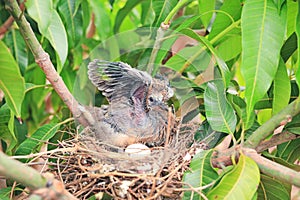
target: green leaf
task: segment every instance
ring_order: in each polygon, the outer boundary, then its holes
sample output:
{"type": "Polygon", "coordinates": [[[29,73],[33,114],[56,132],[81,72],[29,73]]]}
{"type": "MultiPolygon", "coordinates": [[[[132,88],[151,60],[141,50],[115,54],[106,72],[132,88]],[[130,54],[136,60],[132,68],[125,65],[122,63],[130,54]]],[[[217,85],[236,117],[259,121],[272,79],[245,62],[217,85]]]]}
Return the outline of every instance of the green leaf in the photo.
{"type": "Polygon", "coordinates": [[[300,83],[300,61],[299,63],[300,53],[299,49],[300,45],[300,4],[298,1],[298,12],[296,20],[296,32],[297,38],[298,54],[298,68],[296,74],[296,80],[298,84],[299,87],[300,83]]]}
{"type": "MultiPolygon", "coordinates": [[[[67,39],[67,35],[61,19],[60,18],[60,17],[56,11],[53,11],[52,13],[51,22],[49,26],[45,35],[45,36],[50,42],[52,46],[58,54],[60,63],[61,63],[61,66],[65,63],[68,52],[68,46],[67,39]]],[[[61,68],[58,68],[57,70],[59,74],[61,70],[61,68]]]]}
{"type": "MultiPolygon", "coordinates": [[[[64,68],[61,72],[61,76],[64,81],[64,82],[69,90],[72,91],[75,89],[73,88],[75,84],[76,78],[78,78],[72,69],[68,67],[69,68],[64,68]]],[[[86,75],[87,73],[86,74],[82,74],[82,75],[86,75]]],[[[86,64],[85,66],[87,66],[86,64]]]]}
{"type": "MultiPolygon", "coordinates": [[[[293,34],[295,33],[297,23],[297,19],[298,15],[295,13],[298,13],[298,1],[287,1],[287,11],[288,9],[287,16],[287,26],[286,36],[289,37],[293,34]]],[[[296,43],[297,45],[297,42],[296,43]]]]}
{"type": "MultiPolygon", "coordinates": [[[[91,87],[93,87],[92,84],[88,84],[89,82],[89,80],[86,74],[87,74],[87,68],[88,62],[84,61],[81,66],[77,72],[77,77],[74,81],[72,86],[73,88],[72,95],[75,97],[77,101],[84,105],[88,105],[89,104],[94,100],[95,92],[94,88],[91,87]]],[[[71,81],[73,77],[69,77],[68,80],[71,81]]]]}
{"type": "Polygon", "coordinates": [[[24,79],[21,75],[17,64],[10,52],[9,50],[1,40],[0,43],[0,72],[1,70],[0,77],[0,87],[2,91],[3,91],[5,95],[5,99],[8,105],[16,117],[19,118],[21,117],[21,106],[24,98],[25,92],[25,86],[24,79]]]}
{"type": "Polygon", "coordinates": [[[275,179],[262,174],[261,175],[261,180],[258,189],[258,198],[256,199],[263,200],[290,200],[290,194],[281,182],[275,179]]]}
{"type": "MultiPolygon", "coordinates": [[[[30,102],[28,106],[32,107],[36,107],[41,110],[41,106],[45,104],[44,102],[46,96],[52,88],[49,88],[37,87],[26,95],[26,98],[29,99],[30,102]]],[[[27,82],[37,85],[46,85],[46,75],[36,63],[33,63],[30,69],[31,70],[27,70],[25,75],[26,81],[27,82]]],[[[36,113],[31,113],[34,114],[36,113]]]]}
{"type": "MultiPolygon", "coordinates": [[[[231,76],[230,72],[225,62],[221,59],[219,54],[208,40],[204,37],[200,36],[192,30],[190,29],[184,29],[180,31],[180,32],[200,42],[205,45],[205,47],[209,49],[210,51],[214,56],[218,65],[220,73],[221,73],[223,81],[226,86],[228,86],[231,76]]],[[[202,54],[202,50],[198,52],[196,52],[194,57],[198,55],[201,51],[202,54]]]]}
{"type": "Polygon", "coordinates": [[[53,10],[53,7],[52,0],[45,0],[41,1],[37,0],[27,0],[25,3],[27,10],[30,16],[31,17],[38,23],[38,27],[41,33],[44,35],[48,32],[48,28],[50,25],[52,19],[51,18],[53,10]]]}
{"type": "Polygon", "coordinates": [[[234,36],[230,37],[219,45],[217,48],[220,56],[224,61],[228,61],[234,58],[240,54],[242,49],[241,44],[241,36],[237,35],[232,35],[234,36]]]}
{"type": "Polygon", "coordinates": [[[254,196],[258,186],[260,178],[259,168],[253,160],[243,154],[241,154],[237,165],[230,171],[223,176],[219,184],[208,193],[207,196],[208,199],[250,199],[254,196]]]}
{"type": "Polygon", "coordinates": [[[22,73],[24,73],[26,68],[27,68],[28,62],[28,54],[27,47],[23,38],[18,29],[11,29],[6,35],[6,43],[8,47],[11,51],[19,66],[22,73]]]}
{"type": "MultiPolygon", "coordinates": [[[[92,10],[90,9],[90,5],[89,1],[83,0],[85,1],[77,1],[75,2],[80,2],[80,3],[82,10],[82,14],[83,26],[83,30],[87,30],[90,24],[92,15],[92,10]]],[[[87,39],[84,36],[86,36],[86,32],[85,31],[83,37],[83,39],[87,39]]]]}
{"type": "Polygon", "coordinates": [[[282,5],[287,1],[285,0],[273,0],[273,2],[277,8],[278,12],[282,11],[281,10],[282,5]]]}
{"type": "Polygon", "coordinates": [[[287,128],[288,131],[295,134],[300,135],[300,129],[299,124],[298,126],[292,127],[287,128]]]}
{"type": "Polygon", "coordinates": [[[270,109],[266,108],[268,109],[263,109],[258,111],[257,114],[257,121],[259,124],[263,124],[269,120],[272,116],[272,109],[270,109]]]}
{"type": "Polygon", "coordinates": [[[281,52],[281,56],[284,62],[286,62],[292,55],[297,49],[297,36],[295,32],[286,40],[286,41],[282,47],[281,52]]]}
{"type": "Polygon", "coordinates": [[[208,123],[207,120],[203,121],[195,134],[195,139],[196,141],[200,141],[207,145],[210,149],[216,147],[219,142],[223,138],[227,136],[227,134],[225,133],[214,131],[211,127],[209,123],[208,123]]]}
{"type": "MultiPolygon", "coordinates": [[[[214,22],[212,26],[211,32],[209,33],[208,38],[210,40],[212,39],[221,33],[234,22],[239,20],[241,17],[242,5],[240,0],[225,0],[223,4],[221,8],[220,7],[220,12],[217,12],[215,21],[214,22]]],[[[237,27],[232,30],[232,31],[237,32],[239,32],[240,27],[237,27]]]]}
{"type": "Polygon", "coordinates": [[[64,24],[66,28],[68,36],[68,43],[70,47],[74,47],[78,45],[81,38],[83,34],[83,27],[82,12],[81,8],[76,7],[76,3],[80,1],[70,0],[60,0],[58,4],[58,6],[59,14],[62,16],[64,24]]]}
{"type": "Polygon", "coordinates": [[[179,25],[176,29],[175,31],[178,32],[184,29],[190,28],[191,27],[200,20],[200,16],[196,15],[197,16],[192,16],[187,18],[179,24],[179,25]]]}
{"type": "Polygon", "coordinates": [[[143,1],[141,4],[142,11],[141,12],[141,22],[145,27],[145,25],[149,25],[153,23],[154,19],[155,15],[154,17],[154,12],[152,8],[152,1],[143,1]]]}
{"type": "MultiPolygon", "coordinates": [[[[178,71],[183,67],[185,63],[191,59],[195,54],[195,52],[200,51],[203,47],[203,45],[196,45],[198,46],[188,47],[184,48],[177,53],[168,60],[165,64],[165,66],[176,71],[178,71]]],[[[197,58],[193,59],[189,66],[185,71],[190,72],[199,72],[203,71],[208,67],[210,62],[211,62],[211,55],[206,51],[202,51],[202,52],[197,58]]]]}
{"type": "Polygon", "coordinates": [[[105,6],[103,2],[98,0],[90,0],[90,5],[92,9],[95,16],[95,22],[96,28],[101,40],[104,40],[109,37],[112,33],[112,29],[111,20],[108,12],[105,8],[105,6]]]}
{"type": "Polygon", "coordinates": [[[280,60],[277,72],[275,76],[274,82],[274,86],[273,93],[274,93],[273,100],[273,115],[279,112],[280,111],[289,104],[290,97],[291,91],[291,85],[290,81],[284,61],[281,58],[280,60]]]}
{"type": "MultiPolygon", "coordinates": [[[[211,158],[213,151],[214,150],[204,150],[199,152],[199,153],[195,155],[190,164],[190,171],[188,171],[184,174],[183,181],[184,183],[188,184],[194,188],[198,188],[209,184],[216,180],[218,178],[218,174],[215,170],[211,165],[211,158]]],[[[199,199],[199,194],[195,193],[194,193],[192,197],[192,192],[189,191],[184,193],[184,195],[183,199],[199,199]]],[[[184,185],[184,188],[189,188],[189,186],[184,185]]],[[[207,191],[208,188],[203,191],[207,191]]],[[[199,192],[203,192],[200,189],[199,192]]]]}
{"type": "Polygon", "coordinates": [[[199,13],[201,16],[201,20],[205,28],[207,29],[208,26],[213,15],[215,8],[215,0],[209,0],[211,1],[203,0],[198,0],[199,8],[199,13]]]}
{"type": "Polygon", "coordinates": [[[0,108],[0,138],[5,141],[6,145],[7,145],[6,150],[7,153],[11,153],[9,152],[14,148],[17,143],[17,139],[14,133],[14,117],[7,105],[5,105],[0,108]]]}
{"type": "Polygon", "coordinates": [[[296,165],[298,164],[296,163],[297,164],[291,163],[287,161],[282,158],[277,157],[274,155],[267,152],[263,152],[263,156],[281,165],[289,168],[299,172],[300,170],[300,165],[296,165]]]}
{"type": "MultiPolygon", "coordinates": [[[[200,20],[200,16],[197,15],[197,16],[188,17],[183,20],[180,20],[179,26],[176,29],[173,34],[173,37],[167,37],[163,40],[156,57],[155,63],[162,63],[166,62],[164,60],[168,55],[170,50],[174,44],[175,41],[180,37],[175,34],[182,30],[190,27],[194,24],[200,20]]],[[[177,56],[177,53],[170,58],[171,59],[175,56],[177,56]]],[[[201,51],[200,55],[202,53],[201,51]]],[[[178,58],[179,60],[181,59],[179,58],[178,58]]],[[[174,23],[173,21],[172,24],[174,23]]],[[[199,46],[201,46],[200,44],[199,46]]]]}
{"type": "MultiPolygon", "coordinates": [[[[136,6],[144,0],[129,0],[131,1],[127,1],[124,7],[118,11],[115,21],[114,29],[114,33],[117,33],[118,32],[121,25],[123,21],[130,11],[136,6]]],[[[150,8],[149,9],[150,11],[150,8]]]]}
{"type": "Polygon", "coordinates": [[[293,163],[299,158],[300,154],[300,138],[297,138],[297,139],[281,144],[277,146],[277,153],[276,151],[277,156],[291,163],[293,163]]]}
{"type": "Polygon", "coordinates": [[[229,95],[228,98],[230,101],[237,114],[242,121],[243,122],[242,125],[244,130],[248,130],[253,125],[255,118],[255,114],[256,113],[252,112],[251,117],[249,121],[247,121],[246,104],[242,98],[238,96],[234,95],[229,95]]]}
{"type": "MultiPolygon", "coordinates": [[[[291,36],[291,34],[295,33],[297,21],[298,15],[295,13],[298,13],[299,6],[298,5],[298,1],[292,1],[288,0],[287,3],[287,11],[288,9],[287,16],[287,25],[286,36],[289,37],[291,36]]],[[[298,42],[294,43],[297,44],[297,43],[298,42]]]]}
{"type": "Polygon", "coordinates": [[[0,199],[3,200],[8,200],[12,199],[10,198],[11,192],[17,191],[22,192],[25,190],[23,188],[15,187],[4,187],[6,188],[1,188],[0,191],[0,199]]]}
{"type": "Polygon", "coordinates": [[[278,66],[280,49],[283,43],[285,28],[286,9],[285,5],[279,15],[277,9],[272,0],[254,0],[250,1],[246,1],[243,9],[241,26],[242,28],[242,64],[241,62],[242,71],[246,84],[245,96],[247,104],[248,121],[250,117],[249,113],[251,113],[256,103],[265,95],[271,84],[275,76],[278,66]]]}
{"type": "Polygon", "coordinates": [[[34,153],[38,152],[40,147],[51,138],[54,136],[60,125],[61,124],[48,124],[44,125],[34,132],[32,135],[19,145],[15,153],[15,155],[29,155],[30,153],[34,153]]]}
{"type": "Polygon", "coordinates": [[[8,187],[4,188],[1,188],[0,191],[0,199],[5,200],[10,200],[11,199],[10,196],[13,189],[12,187],[8,187]]]}
{"type": "Polygon", "coordinates": [[[155,13],[155,19],[152,25],[152,27],[160,27],[161,24],[165,19],[171,11],[176,5],[179,2],[176,0],[154,0],[156,1],[152,1],[152,7],[155,13]]]}
{"type": "Polygon", "coordinates": [[[237,121],[235,113],[232,107],[228,102],[226,98],[226,95],[224,85],[222,81],[220,80],[213,80],[215,81],[208,82],[207,87],[204,94],[204,100],[206,115],[206,117],[209,123],[213,129],[217,131],[222,132],[233,134],[234,133],[237,121]]]}
{"type": "Polygon", "coordinates": [[[300,115],[297,115],[293,117],[291,122],[287,124],[284,128],[286,130],[292,133],[300,135],[300,115]]]}

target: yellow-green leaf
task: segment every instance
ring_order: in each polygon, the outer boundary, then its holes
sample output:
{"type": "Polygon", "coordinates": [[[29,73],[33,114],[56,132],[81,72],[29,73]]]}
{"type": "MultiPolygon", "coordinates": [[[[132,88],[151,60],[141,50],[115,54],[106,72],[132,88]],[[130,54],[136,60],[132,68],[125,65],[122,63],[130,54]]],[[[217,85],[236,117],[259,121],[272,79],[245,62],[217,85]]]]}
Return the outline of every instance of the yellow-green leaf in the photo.
{"type": "Polygon", "coordinates": [[[1,70],[0,77],[0,89],[4,92],[5,96],[5,100],[15,116],[19,118],[21,117],[21,106],[24,98],[25,92],[25,85],[24,78],[21,76],[19,68],[14,58],[11,54],[9,50],[1,40],[0,42],[0,72],[1,70]]]}
{"type": "Polygon", "coordinates": [[[259,169],[256,163],[252,159],[248,157],[241,153],[238,163],[232,170],[225,174],[218,185],[207,194],[207,198],[216,200],[221,199],[234,200],[247,199],[251,199],[255,194],[257,190],[259,184],[260,178],[260,174],[259,169]]]}
{"type": "Polygon", "coordinates": [[[243,8],[241,25],[242,31],[242,59],[241,68],[246,84],[245,96],[247,105],[247,119],[250,120],[250,115],[253,110],[256,103],[265,95],[271,84],[275,76],[277,69],[280,56],[280,50],[284,40],[286,17],[286,7],[285,5],[279,13],[277,7],[272,0],[246,0],[243,8]]]}

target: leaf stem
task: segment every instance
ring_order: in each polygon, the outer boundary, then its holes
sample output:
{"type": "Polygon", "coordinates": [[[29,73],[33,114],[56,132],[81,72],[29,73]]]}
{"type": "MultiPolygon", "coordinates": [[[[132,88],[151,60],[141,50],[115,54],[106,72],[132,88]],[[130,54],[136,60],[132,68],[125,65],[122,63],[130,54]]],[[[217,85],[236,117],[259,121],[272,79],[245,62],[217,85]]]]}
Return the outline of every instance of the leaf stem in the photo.
{"type": "Polygon", "coordinates": [[[161,41],[163,40],[165,32],[169,29],[170,22],[173,17],[183,5],[189,1],[190,0],[180,0],[167,16],[160,26],[157,30],[157,34],[155,40],[155,41],[147,67],[147,72],[150,74],[156,73],[155,69],[153,72],[153,70],[154,66],[153,66],[158,52],[161,46],[161,41]]]}
{"type": "Polygon", "coordinates": [[[214,44],[223,37],[229,32],[233,29],[237,27],[238,27],[238,24],[239,26],[241,20],[240,19],[234,22],[224,30],[213,38],[213,39],[210,40],[211,43],[214,44]]]}
{"type": "Polygon", "coordinates": [[[163,23],[167,25],[168,24],[170,24],[170,21],[173,17],[183,5],[189,1],[190,0],[180,0],[176,5],[167,16],[163,22],[163,23]]]}
{"type": "Polygon", "coordinates": [[[155,70],[153,72],[154,64],[155,60],[158,52],[161,46],[161,42],[163,39],[165,32],[167,29],[162,28],[162,24],[161,27],[158,28],[157,31],[154,45],[151,53],[147,67],[147,72],[150,74],[155,75],[152,73],[156,73],[155,70]]]}
{"type": "MultiPolygon", "coordinates": [[[[240,23],[240,20],[236,20],[238,21],[234,22],[224,30],[213,38],[213,39],[210,40],[211,45],[213,45],[219,40],[223,37],[229,32],[233,29],[237,27],[240,23]]],[[[208,48],[207,45],[203,45],[203,47],[198,51],[189,59],[185,62],[183,66],[179,71],[180,74],[198,57],[208,48]]]]}

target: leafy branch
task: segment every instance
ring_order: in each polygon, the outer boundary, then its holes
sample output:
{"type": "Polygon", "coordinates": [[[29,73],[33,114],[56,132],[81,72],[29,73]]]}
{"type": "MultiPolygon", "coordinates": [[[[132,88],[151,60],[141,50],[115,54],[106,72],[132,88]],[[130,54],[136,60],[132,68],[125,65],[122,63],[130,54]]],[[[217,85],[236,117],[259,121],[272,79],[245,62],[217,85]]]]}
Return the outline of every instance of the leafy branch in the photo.
{"type": "Polygon", "coordinates": [[[11,14],[15,20],[20,29],[20,31],[28,47],[31,51],[34,56],[36,62],[40,67],[43,71],[45,73],[46,77],[52,85],[54,89],[70,110],[75,118],[83,125],[88,125],[89,123],[84,116],[77,101],[68,89],[62,79],[56,71],[50,59],[49,54],[45,52],[35,36],[33,31],[26,19],[18,4],[16,0],[6,0],[6,8],[11,14]]]}
{"type": "MultiPolygon", "coordinates": [[[[34,56],[36,62],[44,72],[47,78],[52,85],[54,89],[60,97],[68,107],[76,119],[83,125],[88,125],[89,121],[82,114],[79,103],[77,101],[67,88],[65,84],[62,79],[56,71],[50,59],[49,54],[45,52],[35,36],[34,33],[26,19],[18,4],[16,0],[5,0],[7,10],[9,11],[20,29],[20,31],[28,47],[31,51],[34,56]]],[[[60,194],[60,199],[76,199],[70,194],[64,190],[61,183],[55,180],[51,180],[51,182],[47,179],[39,174],[37,171],[32,168],[24,166],[23,164],[6,156],[0,152],[0,173],[6,177],[10,179],[15,180],[28,187],[32,189],[37,189],[46,188],[50,190],[53,190],[55,194],[60,194]],[[24,176],[25,173],[28,176],[24,176]]],[[[10,18],[9,23],[13,20],[10,18]]]]}
{"type": "Polygon", "coordinates": [[[252,158],[257,164],[262,172],[270,176],[278,179],[295,185],[300,187],[300,177],[298,172],[275,162],[265,158],[257,153],[257,151],[260,152],[268,148],[275,146],[284,142],[290,141],[297,138],[297,136],[288,132],[284,132],[274,136],[268,141],[264,141],[268,136],[272,134],[275,129],[281,125],[285,125],[292,120],[291,118],[300,113],[299,98],[298,98],[281,111],[270,119],[262,125],[255,131],[251,135],[245,142],[242,146],[232,148],[225,150],[219,154],[217,158],[213,159],[212,162],[215,167],[220,167],[220,163],[227,165],[232,165],[232,155],[236,155],[236,152],[240,149],[248,156],[252,158]]]}

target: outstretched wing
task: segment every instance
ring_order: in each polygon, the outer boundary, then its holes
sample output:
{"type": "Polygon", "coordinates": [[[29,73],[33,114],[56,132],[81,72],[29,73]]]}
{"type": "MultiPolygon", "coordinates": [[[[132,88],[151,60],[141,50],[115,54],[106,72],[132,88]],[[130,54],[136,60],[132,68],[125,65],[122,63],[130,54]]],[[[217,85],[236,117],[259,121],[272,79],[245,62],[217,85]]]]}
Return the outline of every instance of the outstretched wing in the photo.
{"type": "Polygon", "coordinates": [[[148,91],[151,84],[152,79],[150,75],[145,72],[138,70],[133,68],[127,64],[122,62],[112,62],[100,60],[97,59],[89,63],[88,68],[88,74],[89,78],[96,87],[101,91],[103,95],[107,97],[110,102],[117,100],[120,100],[120,98],[125,97],[132,101],[133,96],[134,99],[140,101],[140,103],[144,101],[147,96],[148,91]]]}

